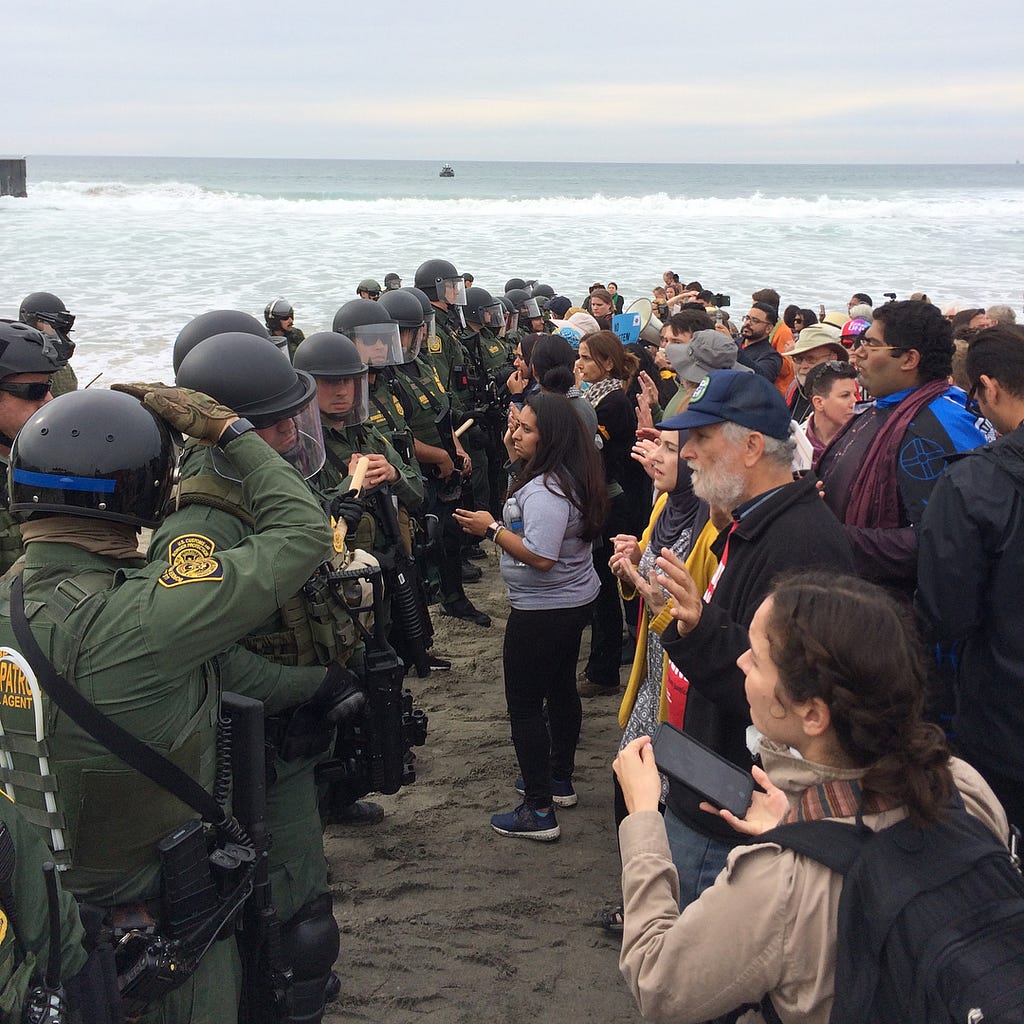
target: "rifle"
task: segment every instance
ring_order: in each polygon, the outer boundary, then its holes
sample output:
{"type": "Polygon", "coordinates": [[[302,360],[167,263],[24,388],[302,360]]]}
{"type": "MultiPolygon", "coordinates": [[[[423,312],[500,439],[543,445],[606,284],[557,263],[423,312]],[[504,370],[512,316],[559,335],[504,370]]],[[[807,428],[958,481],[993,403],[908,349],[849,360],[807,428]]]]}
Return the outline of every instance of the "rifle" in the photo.
{"type": "Polygon", "coordinates": [[[381,486],[371,495],[384,543],[377,555],[383,573],[384,585],[391,599],[392,618],[404,641],[403,646],[412,657],[418,676],[424,678],[430,674],[430,660],[427,652],[431,637],[429,614],[422,599],[418,569],[414,560],[404,550],[397,514],[389,489],[381,486]]]}
{"type": "Polygon", "coordinates": [[[239,937],[243,974],[242,996],[239,1009],[239,1024],[273,1024],[288,1018],[292,969],[285,957],[281,941],[280,925],[272,899],[268,868],[271,837],[267,828],[265,752],[262,702],[236,693],[224,692],[221,701],[222,712],[230,721],[232,776],[232,804],[234,815],[248,834],[256,851],[256,866],[251,894],[245,905],[239,937]]]}
{"type": "Polygon", "coordinates": [[[330,787],[325,800],[329,806],[346,807],[369,792],[394,793],[403,785],[415,781],[411,748],[426,742],[427,714],[412,706],[412,695],[403,689],[405,667],[384,636],[383,593],[382,573],[378,566],[331,573],[331,585],[342,585],[347,579],[370,579],[373,591],[374,631],[368,635],[363,670],[363,679],[366,701],[359,713],[339,723],[333,756],[316,767],[316,782],[330,787]]]}

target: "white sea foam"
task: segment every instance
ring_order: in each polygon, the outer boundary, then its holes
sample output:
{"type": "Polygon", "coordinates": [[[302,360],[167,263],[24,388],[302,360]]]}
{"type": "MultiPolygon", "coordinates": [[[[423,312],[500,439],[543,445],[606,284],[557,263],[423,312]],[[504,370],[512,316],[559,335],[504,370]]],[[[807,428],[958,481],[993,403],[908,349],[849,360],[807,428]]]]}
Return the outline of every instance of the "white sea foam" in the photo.
{"type": "Polygon", "coordinates": [[[179,181],[132,185],[124,182],[43,181],[35,184],[29,199],[16,202],[53,209],[95,211],[105,203],[113,210],[159,213],[220,213],[303,216],[456,217],[463,219],[533,219],[551,216],[599,220],[610,216],[653,217],[670,220],[750,218],[782,222],[851,222],[904,219],[951,223],[980,218],[1020,218],[1024,212],[1024,190],[993,195],[965,189],[961,194],[938,193],[866,198],[833,197],[826,193],[811,196],[768,196],[759,191],[736,197],[690,197],[662,192],[635,196],[611,197],[598,193],[585,197],[567,195],[497,198],[455,198],[413,197],[362,199],[330,197],[276,197],[214,189],[179,181]]]}

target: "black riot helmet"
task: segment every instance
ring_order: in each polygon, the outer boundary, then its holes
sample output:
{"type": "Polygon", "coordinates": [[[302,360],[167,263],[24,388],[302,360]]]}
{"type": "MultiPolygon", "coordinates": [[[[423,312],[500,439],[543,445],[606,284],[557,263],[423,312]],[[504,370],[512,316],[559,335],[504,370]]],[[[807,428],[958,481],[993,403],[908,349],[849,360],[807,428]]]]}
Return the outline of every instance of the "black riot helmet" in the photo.
{"type": "MultiPolygon", "coordinates": [[[[176,385],[201,391],[250,421],[259,430],[292,421],[297,430],[287,432],[288,447],[281,449],[268,439],[269,443],[307,479],[322,468],[325,456],[316,400],[316,383],[309,374],[293,367],[286,354],[270,340],[239,332],[216,335],[199,343],[182,361],[175,378],[176,385]]],[[[229,457],[217,448],[211,453],[218,472],[231,479],[238,479],[229,457]]]]}
{"type": "Polygon", "coordinates": [[[518,278],[512,278],[507,281],[505,285],[505,293],[515,290],[526,289],[527,285],[525,280],[518,278]]]}
{"type": "Polygon", "coordinates": [[[16,437],[10,453],[10,510],[28,519],[42,513],[71,515],[148,527],[156,526],[166,513],[176,462],[176,450],[167,426],[133,396],[104,389],[88,389],[67,393],[48,403],[31,416],[16,437]]]}
{"type": "MultiPolygon", "coordinates": [[[[399,325],[401,342],[404,356],[403,362],[411,362],[419,353],[425,333],[426,317],[421,300],[408,289],[401,289],[384,293],[378,301],[399,325]]],[[[420,293],[433,314],[433,309],[424,293],[420,293]]]]}
{"type": "Polygon", "coordinates": [[[353,426],[365,421],[369,414],[368,367],[362,360],[358,348],[349,337],[333,332],[319,332],[305,339],[295,352],[294,366],[310,374],[317,381],[319,406],[321,415],[335,424],[353,426]]]}
{"type": "Polygon", "coordinates": [[[433,259],[422,263],[415,273],[415,286],[424,291],[431,300],[444,302],[449,306],[465,306],[465,282],[452,263],[442,259],[433,259]]]}
{"type": "Polygon", "coordinates": [[[12,322],[0,321],[0,379],[16,374],[27,373],[39,373],[52,374],[66,365],[66,360],[62,358],[54,339],[23,322],[12,322]]]}
{"type": "Polygon", "coordinates": [[[41,321],[51,326],[60,340],[58,347],[59,354],[66,362],[74,354],[75,345],[68,336],[72,330],[75,320],[75,315],[69,312],[61,299],[52,293],[44,292],[34,292],[24,298],[19,309],[19,321],[34,327],[41,321]]]}
{"type": "Polygon", "coordinates": [[[284,319],[294,319],[294,309],[291,303],[285,298],[277,298],[266,306],[264,312],[264,319],[268,332],[272,333],[277,330],[283,330],[282,323],[284,319]]]}
{"type": "Polygon", "coordinates": [[[369,365],[371,372],[388,365],[396,365],[405,361],[402,350],[400,329],[399,325],[381,302],[367,299],[355,299],[346,303],[336,312],[333,322],[333,330],[350,338],[356,345],[364,361],[369,365]]]}
{"type": "Polygon", "coordinates": [[[525,289],[514,289],[506,292],[506,297],[515,307],[521,320],[527,320],[540,318],[542,314],[537,300],[525,289]]]}
{"type": "Polygon", "coordinates": [[[267,329],[248,313],[235,310],[214,310],[198,315],[181,329],[174,343],[172,355],[173,370],[177,373],[184,359],[200,342],[217,335],[227,333],[242,333],[265,339],[269,337],[267,329]]]}
{"type": "Polygon", "coordinates": [[[541,283],[537,283],[532,286],[531,292],[532,296],[538,298],[542,297],[546,299],[552,299],[556,294],[552,286],[541,283]]]}
{"type": "Polygon", "coordinates": [[[504,334],[504,310],[502,304],[493,298],[489,292],[482,288],[474,286],[467,290],[467,303],[465,314],[467,322],[491,329],[496,334],[504,334]]]}
{"type": "Polygon", "coordinates": [[[358,350],[350,338],[335,332],[318,332],[305,339],[296,350],[293,365],[295,369],[304,371],[313,377],[329,377],[349,378],[367,374],[368,367],[362,360],[358,350]]]}

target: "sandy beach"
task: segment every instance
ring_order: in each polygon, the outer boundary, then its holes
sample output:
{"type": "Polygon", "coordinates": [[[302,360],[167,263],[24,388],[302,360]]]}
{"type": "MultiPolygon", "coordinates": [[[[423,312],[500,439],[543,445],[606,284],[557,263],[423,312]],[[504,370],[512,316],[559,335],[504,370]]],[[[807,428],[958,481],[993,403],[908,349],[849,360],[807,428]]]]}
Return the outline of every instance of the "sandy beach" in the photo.
{"type": "Polygon", "coordinates": [[[586,699],[575,781],[579,805],[557,812],[562,837],[552,844],[498,836],[489,825],[490,814],[512,808],[520,801],[512,785],[518,772],[505,709],[500,654],[508,605],[492,545],[485,545],[488,557],[482,582],[466,588],[475,603],[493,618],[489,630],[437,616],[434,651],[453,659],[453,671],[406,679],[430,719],[427,744],[417,751],[417,782],[391,797],[375,797],[387,810],[383,824],[362,829],[331,828],[325,838],[335,913],[341,929],[342,949],[336,969],[343,981],[342,995],[325,1016],[326,1021],[368,1021],[401,1024],[429,1019],[446,1024],[565,1020],[636,1021],[640,1018],[617,968],[619,942],[596,923],[600,909],[618,903],[619,867],[613,826],[610,765],[619,740],[616,698],[586,699]]]}

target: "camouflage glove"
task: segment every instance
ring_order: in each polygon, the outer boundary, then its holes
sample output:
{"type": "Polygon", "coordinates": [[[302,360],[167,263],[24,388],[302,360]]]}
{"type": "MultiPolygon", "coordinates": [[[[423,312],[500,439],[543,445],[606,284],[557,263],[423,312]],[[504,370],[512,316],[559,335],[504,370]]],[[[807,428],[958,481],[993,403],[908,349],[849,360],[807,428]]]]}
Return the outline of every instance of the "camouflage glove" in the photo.
{"type": "Polygon", "coordinates": [[[207,395],[192,389],[170,386],[160,383],[112,384],[111,389],[129,394],[136,398],[174,429],[193,438],[215,444],[228,422],[237,418],[234,412],[207,395]]]}

